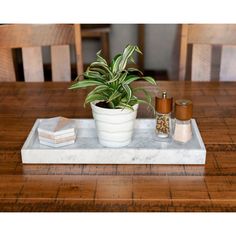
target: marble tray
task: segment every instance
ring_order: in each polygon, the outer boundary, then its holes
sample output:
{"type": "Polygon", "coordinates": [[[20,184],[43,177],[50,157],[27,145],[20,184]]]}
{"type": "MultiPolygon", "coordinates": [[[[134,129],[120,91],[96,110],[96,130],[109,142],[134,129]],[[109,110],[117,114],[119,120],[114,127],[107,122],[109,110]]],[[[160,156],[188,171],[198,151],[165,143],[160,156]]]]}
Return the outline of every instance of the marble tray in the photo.
{"type": "Polygon", "coordinates": [[[184,144],[180,144],[173,141],[167,142],[160,142],[155,135],[155,119],[137,119],[135,125],[133,140],[127,147],[121,148],[106,148],[99,144],[96,135],[95,123],[93,119],[76,119],[77,133],[76,143],[68,146],[57,148],[48,147],[40,144],[38,139],[37,130],[40,120],[38,119],[35,123],[24,144],[21,150],[22,161],[23,163],[54,164],[204,164],[206,157],[206,150],[196,123],[194,119],[191,120],[193,129],[193,136],[192,140],[184,144]]]}

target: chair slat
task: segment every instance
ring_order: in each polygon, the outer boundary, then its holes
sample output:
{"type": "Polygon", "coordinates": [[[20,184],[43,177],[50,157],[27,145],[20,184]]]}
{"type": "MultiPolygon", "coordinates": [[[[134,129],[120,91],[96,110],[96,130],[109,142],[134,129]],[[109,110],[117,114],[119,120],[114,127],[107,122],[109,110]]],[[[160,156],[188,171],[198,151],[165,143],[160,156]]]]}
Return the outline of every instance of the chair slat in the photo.
{"type": "Polygon", "coordinates": [[[43,65],[42,58],[42,51],[41,47],[30,47],[28,48],[22,48],[23,65],[25,81],[30,82],[37,82],[44,81],[43,65]]]}
{"type": "Polygon", "coordinates": [[[189,29],[188,36],[188,43],[193,44],[206,44],[231,45],[235,45],[236,43],[236,25],[234,24],[192,24],[188,25],[189,29]]]}
{"type": "Polygon", "coordinates": [[[182,25],[181,33],[181,37],[180,52],[179,70],[179,80],[183,80],[185,79],[186,71],[187,54],[187,49],[188,41],[187,43],[188,31],[188,26],[185,24],[182,25]]]}
{"type": "Polygon", "coordinates": [[[189,24],[187,25],[182,25],[181,32],[180,60],[179,67],[179,79],[182,80],[186,78],[187,65],[186,60],[188,60],[191,51],[189,45],[193,45],[192,49],[192,76],[191,80],[200,80],[205,81],[212,80],[235,81],[236,77],[236,63],[234,59],[236,56],[236,49],[233,48],[236,44],[236,24],[189,24]],[[187,47],[187,53],[185,52],[187,47]],[[224,46],[224,49],[221,47],[224,46]]]}
{"type": "Polygon", "coordinates": [[[223,81],[236,81],[236,59],[235,61],[236,55],[236,47],[234,46],[224,46],[222,49],[221,61],[220,70],[220,80],[223,81]]]}
{"type": "MultiPolygon", "coordinates": [[[[77,74],[80,75],[83,73],[83,66],[82,49],[81,32],[81,28],[80,24],[75,24],[74,26],[75,42],[76,56],[77,70],[77,74]]],[[[83,77],[80,77],[80,79],[83,79],[83,77]]]]}
{"type": "Polygon", "coordinates": [[[51,54],[52,72],[52,80],[55,81],[71,81],[71,77],[70,58],[70,50],[69,45],[64,45],[60,46],[52,46],[51,49],[51,54]]]}
{"type": "Polygon", "coordinates": [[[212,52],[211,59],[212,59],[211,64],[211,81],[219,81],[220,79],[220,70],[221,60],[222,50],[222,46],[220,45],[214,45],[212,46],[212,50],[211,54],[212,52]]]}
{"type": "Polygon", "coordinates": [[[45,46],[56,45],[62,45],[74,43],[73,37],[74,37],[73,25],[53,24],[20,24],[16,25],[2,25],[0,29],[0,45],[4,45],[4,47],[14,48],[29,47],[45,46]]]}
{"type": "Polygon", "coordinates": [[[41,52],[43,46],[55,46],[52,50],[52,69],[55,68],[56,72],[52,71],[53,81],[67,81],[71,80],[71,70],[70,65],[69,46],[70,45],[75,45],[76,49],[77,68],[78,74],[83,74],[83,67],[80,24],[72,25],[74,24],[7,24],[5,25],[0,25],[0,57],[1,61],[0,68],[0,81],[15,81],[18,74],[15,71],[13,60],[18,63],[16,68],[21,65],[21,61],[14,60],[12,54],[12,49],[18,48],[22,48],[23,66],[25,78],[25,81],[29,82],[34,81],[44,81],[42,50],[41,52]],[[64,45],[68,45],[67,47],[55,47],[57,46],[62,46],[64,45]],[[63,58],[65,54],[65,60],[63,58]]]}
{"type": "Polygon", "coordinates": [[[210,81],[211,75],[211,46],[209,45],[205,45],[195,44],[193,45],[192,58],[192,71],[191,75],[192,81],[210,81]]]}
{"type": "Polygon", "coordinates": [[[0,81],[8,82],[9,81],[16,81],[16,77],[15,72],[13,60],[12,50],[9,48],[0,48],[0,61],[1,59],[0,68],[0,81]]]}

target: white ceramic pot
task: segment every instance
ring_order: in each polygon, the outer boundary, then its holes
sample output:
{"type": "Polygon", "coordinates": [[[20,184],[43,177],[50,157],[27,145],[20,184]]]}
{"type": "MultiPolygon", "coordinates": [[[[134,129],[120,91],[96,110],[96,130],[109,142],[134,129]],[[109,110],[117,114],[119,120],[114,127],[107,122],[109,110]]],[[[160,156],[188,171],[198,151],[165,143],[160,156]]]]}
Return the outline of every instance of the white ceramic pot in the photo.
{"type": "Polygon", "coordinates": [[[106,147],[123,147],[128,145],[131,141],[134,127],[134,123],[137,115],[138,104],[133,106],[134,111],[127,109],[112,109],[104,108],[96,106],[96,102],[92,102],[91,105],[93,117],[95,121],[97,132],[98,137],[100,144],[106,147]]]}

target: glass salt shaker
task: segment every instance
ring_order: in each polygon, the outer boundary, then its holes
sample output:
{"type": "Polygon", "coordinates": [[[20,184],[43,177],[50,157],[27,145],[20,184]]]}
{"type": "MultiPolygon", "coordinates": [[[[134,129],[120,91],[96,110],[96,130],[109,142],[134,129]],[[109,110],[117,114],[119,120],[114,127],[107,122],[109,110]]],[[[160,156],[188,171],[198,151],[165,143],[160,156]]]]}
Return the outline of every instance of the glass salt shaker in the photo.
{"type": "Polygon", "coordinates": [[[171,118],[172,106],[173,98],[167,96],[167,92],[162,92],[162,96],[160,97],[156,97],[156,133],[158,138],[164,138],[162,139],[169,138],[171,135],[171,118]]]}
{"type": "Polygon", "coordinates": [[[193,105],[191,100],[183,99],[179,99],[181,100],[176,100],[175,105],[175,121],[174,130],[173,139],[178,142],[185,143],[192,139],[192,132],[191,121],[192,115],[193,105]]]}

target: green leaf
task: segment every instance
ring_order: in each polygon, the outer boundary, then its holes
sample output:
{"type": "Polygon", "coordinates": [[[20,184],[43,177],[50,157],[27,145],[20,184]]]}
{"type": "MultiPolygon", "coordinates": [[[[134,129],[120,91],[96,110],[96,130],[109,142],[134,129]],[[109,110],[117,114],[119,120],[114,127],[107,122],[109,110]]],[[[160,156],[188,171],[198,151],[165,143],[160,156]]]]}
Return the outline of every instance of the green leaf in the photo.
{"type": "Polygon", "coordinates": [[[108,66],[108,65],[102,62],[94,62],[90,64],[90,68],[93,67],[99,67],[105,70],[107,74],[108,73],[111,77],[112,79],[113,75],[112,72],[111,72],[109,67],[108,66]]]}
{"type": "Polygon", "coordinates": [[[104,76],[105,75],[107,74],[107,71],[101,68],[97,67],[90,67],[86,70],[93,71],[100,73],[100,75],[104,76]]]}
{"type": "Polygon", "coordinates": [[[122,59],[122,54],[117,54],[112,61],[111,68],[112,72],[115,74],[119,72],[119,69],[120,63],[122,59]]]}
{"type": "Polygon", "coordinates": [[[96,87],[88,94],[88,96],[96,93],[99,94],[99,93],[108,94],[110,90],[111,91],[112,91],[111,88],[110,88],[106,85],[100,85],[96,87]]]}
{"type": "Polygon", "coordinates": [[[107,83],[109,84],[114,82],[118,80],[120,76],[120,73],[119,73],[115,75],[113,79],[109,80],[107,83]]]}
{"type": "Polygon", "coordinates": [[[117,90],[113,92],[109,98],[107,102],[110,102],[119,97],[122,95],[118,90],[117,90]]]}
{"type": "Polygon", "coordinates": [[[113,102],[111,100],[108,104],[108,105],[111,109],[115,109],[116,108],[113,102]]]}
{"type": "Polygon", "coordinates": [[[130,101],[129,104],[129,105],[133,106],[138,103],[138,99],[137,98],[133,96],[130,101]]]}
{"type": "Polygon", "coordinates": [[[151,84],[156,85],[156,83],[155,79],[154,79],[151,77],[146,76],[141,78],[143,79],[150,83],[151,84]]]}
{"type": "Polygon", "coordinates": [[[147,106],[151,107],[152,110],[155,116],[156,110],[155,112],[155,107],[150,103],[149,102],[142,99],[138,99],[138,103],[140,104],[144,103],[143,104],[149,105],[147,106]]]}
{"type": "Polygon", "coordinates": [[[120,71],[124,70],[127,64],[128,60],[132,55],[135,50],[135,47],[137,46],[129,45],[125,48],[125,49],[123,53],[123,55],[119,65],[119,71],[120,71]]]}
{"type": "Polygon", "coordinates": [[[116,108],[120,108],[123,109],[127,108],[133,111],[134,110],[132,106],[126,103],[120,102],[116,107],[116,108]]]}
{"type": "Polygon", "coordinates": [[[88,94],[84,103],[88,103],[96,100],[101,101],[105,101],[110,108],[127,108],[133,110],[132,106],[138,103],[145,103],[151,106],[151,96],[145,89],[139,88],[132,89],[130,85],[132,82],[140,79],[144,79],[146,81],[151,84],[156,85],[156,81],[152,77],[144,76],[140,70],[136,68],[126,68],[128,62],[130,61],[134,62],[133,55],[134,52],[141,53],[138,47],[133,45],[128,45],[124,50],[122,54],[118,54],[113,58],[112,63],[108,65],[106,60],[101,56],[101,51],[97,52],[97,56],[96,61],[91,63],[84,74],[82,76],[86,79],[78,81],[80,77],[77,77],[76,81],[71,85],[70,89],[77,89],[95,86],[88,94]],[[139,92],[143,92],[146,98],[139,99],[133,94],[139,92]],[[140,72],[140,76],[136,73],[133,72],[140,72]]]}
{"type": "Polygon", "coordinates": [[[132,63],[136,64],[134,58],[132,56],[129,58],[132,63]]]}
{"type": "Polygon", "coordinates": [[[92,86],[101,85],[105,84],[104,83],[100,81],[92,79],[86,79],[84,80],[78,81],[78,82],[72,85],[69,89],[73,89],[84,88],[92,86]]]}
{"type": "Polygon", "coordinates": [[[144,93],[145,97],[146,98],[148,103],[151,104],[152,99],[151,95],[146,89],[140,88],[134,88],[133,91],[134,93],[139,92],[140,92],[144,93]]]}
{"type": "Polygon", "coordinates": [[[139,79],[143,79],[150,83],[154,85],[156,85],[156,81],[151,77],[141,77],[134,75],[131,75],[127,76],[125,81],[124,82],[125,84],[129,84],[133,82],[134,81],[135,81],[139,79]]]}
{"type": "Polygon", "coordinates": [[[138,53],[143,54],[137,45],[136,47],[135,45],[135,51],[138,53]]]}
{"type": "Polygon", "coordinates": [[[99,54],[101,54],[101,50],[96,53],[97,58],[97,62],[101,62],[107,65],[107,61],[99,54]]]}
{"type": "Polygon", "coordinates": [[[126,79],[128,72],[126,71],[120,76],[119,81],[120,84],[124,82],[123,81],[126,79]]]}
{"type": "Polygon", "coordinates": [[[88,95],[85,100],[85,104],[98,100],[96,101],[106,101],[107,99],[108,98],[104,95],[100,94],[90,94],[92,95],[88,95]]]}
{"type": "Polygon", "coordinates": [[[139,102],[137,103],[143,103],[149,105],[150,105],[149,102],[141,99],[136,100],[139,102]]]}
{"type": "Polygon", "coordinates": [[[130,87],[126,84],[122,84],[122,86],[124,89],[127,95],[127,102],[128,104],[132,96],[132,91],[130,87]]]}
{"type": "Polygon", "coordinates": [[[84,77],[88,78],[89,79],[96,79],[105,80],[103,76],[102,77],[100,73],[95,71],[91,71],[87,70],[87,71],[83,73],[84,77]]]}
{"type": "Polygon", "coordinates": [[[129,75],[128,77],[127,75],[125,82],[124,80],[123,84],[127,84],[127,85],[131,83],[136,80],[140,79],[140,77],[138,76],[133,75],[129,75]]]}
{"type": "Polygon", "coordinates": [[[142,76],[143,74],[143,72],[136,68],[128,68],[127,71],[130,72],[139,72],[142,76]]]}
{"type": "Polygon", "coordinates": [[[152,109],[154,114],[155,114],[155,109],[153,105],[152,104],[152,98],[150,93],[146,90],[142,88],[136,88],[135,87],[134,92],[143,92],[145,95],[145,99],[147,100],[142,99],[138,99],[138,103],[144,103],[148,105],[152,109]]]}
{"type": "Polygon", "coordinates": [[[76,83],[74,82],[80,81],[80,78],[84,76],[83,75],[84,74],[79,75],[75,78],[73,82],[76,83]]]}

